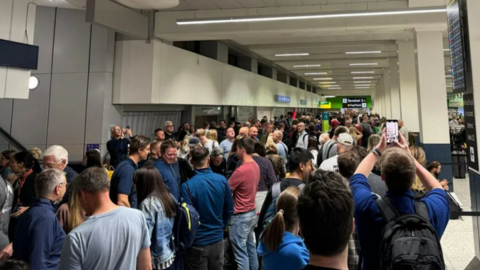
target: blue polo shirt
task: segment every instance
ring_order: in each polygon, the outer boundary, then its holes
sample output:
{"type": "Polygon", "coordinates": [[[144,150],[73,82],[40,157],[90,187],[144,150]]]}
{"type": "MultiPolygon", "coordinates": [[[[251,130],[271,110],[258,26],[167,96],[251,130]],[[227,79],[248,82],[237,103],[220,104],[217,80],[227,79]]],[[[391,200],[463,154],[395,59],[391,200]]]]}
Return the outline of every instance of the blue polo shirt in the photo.
{"type": "MultiPolygon", "coordinates": [[[[354,213],[357,233],[358,233],[364,259],[363,269],[374,270],[378,270],[380,261],[378,255],[382,235],[382,231],[386,224],[376,203],[377,195],[371,193],[367,178],[361,174],[356,174],[350,178],[350,184],[352,189],[354,202],[354,213]]],[[[450,214],[448,197],[446,193],[443,189],[435,189],[431,191],[420,201],[425,203],[428,209],[431,224],[435,229],[440,239],[448,223],[450,214]]],[[[410,191],[406,191],[401,193],[395,194],[387,191],[386,196],[390,198],[392,204],[400,214],[410,214],[415,213],[414,208],[414,194],[410,191]]]]}
{"type": "Polygon", "coordinates": [[[196,175],[188,181],[181,185],[181,196],[185,202],[193,206],[198,212],[200,216],[201,225],[198,231],[194,242],[194,246],[204,246],[213,244],[223,240],[224,230],[228,223],[233,212],[233,201],[229,185],[227,180],[224,176],[212,172],[211,168],[196,170],[196,175]]]}
{"type": "Polygon", "coordinates": [[[110,199],[116,204],[118,204],[118,194],[123,194],[128,195],[129,202],[131,208],[136,208],[137,199],[137,195],[133,183],[133,176],[135,172],[138,168],[136,163],[132,159],[128,158],[121,162],[116,168],[111,178],[110,191],[110,199]]]}
{"type": "Polygon", "coordinates": [[[12,258],[24,261],[28,263],[32,270],[41,269],[47,269],[56,270],[59,266],[61,250],[66,235],[55,214],[55,210],[51,202],[47,199],[35,199],[32,203],[27,211],[19,217],[13,242],[13,253],[12,258]]]}

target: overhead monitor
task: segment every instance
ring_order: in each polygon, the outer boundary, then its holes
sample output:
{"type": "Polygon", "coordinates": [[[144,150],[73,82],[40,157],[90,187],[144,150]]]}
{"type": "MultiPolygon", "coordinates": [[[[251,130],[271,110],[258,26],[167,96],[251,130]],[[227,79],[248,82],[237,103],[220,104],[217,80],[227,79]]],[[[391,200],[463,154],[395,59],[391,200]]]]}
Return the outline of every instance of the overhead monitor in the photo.
{"type": "Polygon", "coordinates": [[[0,39],[0,66],[3,66],[19,68],[31,70],[36,70],[38,65],[38,61],[39,47],[37,46],[5,40],[0,39]]]}
{"type": "Polygon", "coordinates": [[[462,0],[452,0],[449,4],[447,8],[448,28],[449,36],[449,45],[451,57],[451,71],[453,92],[466,92],[466,79],[465,75],[466,71],[466,55],[464,33],[465,29],[464,26],[462,10],[462,0]]]}

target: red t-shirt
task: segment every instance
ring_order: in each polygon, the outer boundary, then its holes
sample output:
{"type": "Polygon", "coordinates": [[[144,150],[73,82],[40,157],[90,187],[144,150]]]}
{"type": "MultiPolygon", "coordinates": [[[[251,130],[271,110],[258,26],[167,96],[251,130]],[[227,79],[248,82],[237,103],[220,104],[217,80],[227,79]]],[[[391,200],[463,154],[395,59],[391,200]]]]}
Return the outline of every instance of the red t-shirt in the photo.
{"type": "Polygon", "coordinates": [[[240,167],[236,169],[228,181],[233,195],[234,209],[234,213],[244,213],[256,209],[255,202],[258,184],[260,177],[260,170],[256,162],[252,160],[252,161],[241,165],[240,167]]]}

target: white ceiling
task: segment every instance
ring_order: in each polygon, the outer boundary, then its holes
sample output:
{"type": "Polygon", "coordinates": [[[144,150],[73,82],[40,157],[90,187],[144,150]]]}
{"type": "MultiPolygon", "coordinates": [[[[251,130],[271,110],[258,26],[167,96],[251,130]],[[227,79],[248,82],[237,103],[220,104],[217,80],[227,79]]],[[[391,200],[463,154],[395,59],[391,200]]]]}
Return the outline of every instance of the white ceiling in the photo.
{"type": "Polygon", "coordinates": [[[34,0],[34,2],[38,5],[44,6],[55,7],[73,9],[84,9],[86,6],[86,0],[34,0]]]}

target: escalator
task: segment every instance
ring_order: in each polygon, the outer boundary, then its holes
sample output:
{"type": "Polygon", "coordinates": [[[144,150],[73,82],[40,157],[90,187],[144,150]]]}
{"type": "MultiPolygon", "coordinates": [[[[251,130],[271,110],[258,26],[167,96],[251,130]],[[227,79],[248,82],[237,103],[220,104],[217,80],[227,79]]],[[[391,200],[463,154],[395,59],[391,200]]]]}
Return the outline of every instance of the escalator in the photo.
{"type": "Polygon", "coordinates": [[[0,126],[0,153],[4,151],[5,150],[14,150],[18,152],[24,151],[28,150],[20,143],[16,140],[8,133],[3,129],[0,126]]]}

